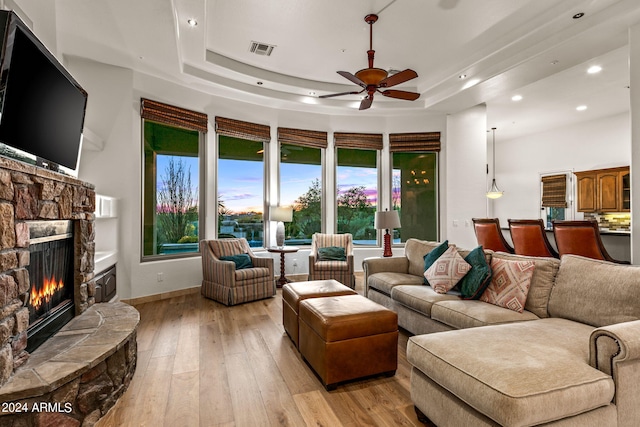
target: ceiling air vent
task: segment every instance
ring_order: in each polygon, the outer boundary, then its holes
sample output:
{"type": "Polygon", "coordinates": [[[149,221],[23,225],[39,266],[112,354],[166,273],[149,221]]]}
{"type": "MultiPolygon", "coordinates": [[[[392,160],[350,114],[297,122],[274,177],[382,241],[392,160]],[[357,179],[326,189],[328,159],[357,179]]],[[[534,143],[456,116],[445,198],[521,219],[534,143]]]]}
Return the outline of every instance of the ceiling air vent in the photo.
{"type": "Polygon", "coordinates": [[[270,56],[273,50],[276,46],[258,42],[252,41],[250,47],[250,52],[258,55],[269,56],[270,56]]]}

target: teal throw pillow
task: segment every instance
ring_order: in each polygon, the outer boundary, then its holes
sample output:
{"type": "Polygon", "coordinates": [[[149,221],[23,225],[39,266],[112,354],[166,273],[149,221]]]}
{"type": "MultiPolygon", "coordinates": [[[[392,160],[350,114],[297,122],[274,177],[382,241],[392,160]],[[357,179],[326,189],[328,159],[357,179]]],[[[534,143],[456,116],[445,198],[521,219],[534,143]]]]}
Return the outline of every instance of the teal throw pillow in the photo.
{"type": "Polygon", "coordinates": [[[463,259],[472,266],[470,271],[462,278],[458,284],[461,294],[461,299],[479,299],[491,282],[492,276],[492,271],[490,266],[487,262],[485,254],[482,246],[479,246],[474,249],[463,259]]]}
{"type": "MultiPolygon", "coordinates": [[[[424,262],[424,272],[448,249],[448,240],[445,241],[425,255],[423,256],[424,262]]],[[[425,285],[429,285],[429,284],[426,278],[422,281],[425,285]]]]}
{"type": "Polygon", "coordinates": [[[329,246],[331,247],[323,247],[318,249],[318,261],[346,261],[345,247],[329,246]]]}
{"type": "Polygon", "coordinates": [[[251,259],[248,254],[237,254],[239,255],[224,256],[220,257],[221,260],[226,261],[233,261],[235,264],[235,268],[236,270],[249,268],[253,268],[253,264],[251,259]]]}

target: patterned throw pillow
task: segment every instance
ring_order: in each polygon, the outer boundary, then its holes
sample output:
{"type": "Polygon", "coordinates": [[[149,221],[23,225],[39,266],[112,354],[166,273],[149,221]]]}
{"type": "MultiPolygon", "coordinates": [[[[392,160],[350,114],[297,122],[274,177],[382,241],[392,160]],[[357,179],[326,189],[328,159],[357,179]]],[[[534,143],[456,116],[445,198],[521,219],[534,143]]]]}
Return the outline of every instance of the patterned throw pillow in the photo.
{"type": "Polygon", "coordinates": [[[514,261],[501,259],[493,257],[491,264],[493,275],[490,285],[481,296],[480,300],[489,303],[516,311],[522,313],[524,308],[535,266],[534,261],[514,261]]]}
{"type": "MultiPolygon", "coordinates": [[[[426,272],[427,269],[432,266],[435,261],[449,248],[448,240],[446,240],[440,244],[440,245],[433,249],[423,257],[424,263],[424,271],[426,272]]],[[[429,285],[429,283],[425,277],[423,282],[425,285],[429,285]]]]}
{"type": "Polygon", "coordinates": [[[448,249],[425,271],[424,275],[428,282],[435,291],[442,294],[446,293],[450,290],[467,274],[471,267],[460,255],[455,247],[453,246],[448,249]]]}

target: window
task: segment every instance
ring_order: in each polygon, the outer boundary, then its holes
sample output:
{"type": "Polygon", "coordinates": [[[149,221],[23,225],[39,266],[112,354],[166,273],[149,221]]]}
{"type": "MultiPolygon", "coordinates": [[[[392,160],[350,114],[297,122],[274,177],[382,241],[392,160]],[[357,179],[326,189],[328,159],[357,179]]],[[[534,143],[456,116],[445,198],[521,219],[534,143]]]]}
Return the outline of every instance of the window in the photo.
{"type": "Polygon", "coordinates": [[[327,134],[322,132],[285,128],[278,128],[278,139],[280,143],[280,206],[293,206],[293,221],[285,224],[285,244],[298,245],[310,245],[313,233],[322,232],[323,205],[322,201],[323,187],[323,172],[322,165],[323,151],[327,145],[327,134]]]}
{"type": "Polygon", "coordinates": [[[207,129],[207,115],[143,99],[141,103],[141,114],[143,121],[143,220],[142,253],[143,259],[155,259],[159,257],[190,255],[199,251],[198,244],[204,224],[200,209],[201,167],[200,163],[201,141],[207,129]]]}
{"type": "Polygon", "coordinates": [[[393,238],[394,243],[404,242],[409,238],[437,241],[439,220],[438,213],[438,188],[437,153],[440,149],[440,132],[430,132],[432,133],[390,134],[390,150],[392,154],[393,171],[392,176],[392,208],[399,211],[401,228],[395,231],[393,238]]]}
{"type": "Polygon", "coordinates": [[[216,117],[216,131],[218,135],[218,167],[217,192],[218,214],[217,234],[218,238],[245,238],[251,247],[264,247],[264,243],[265,175],[265,148],[270,139],[270,130],[268,126],[239,121],[220,117],[216,117]]]}
{"type": "Polygon", "coordinates": [[[336,172],[337,198],[336,202],[337,210],[337,233],[349,233],[353,235],[354,245],[376,245],[376,231],[374,227],[374,218],[378,202],[378,154],[382,147],[382,134],[365,134],[335,133],[335,138],[337,162],[336,172]]]}
{"type": "Polygon", "coordinates": [[[543,215],[543,219],[547,228],[552,228],[552,221],[570,219],[567,200],[570,200],[570,196],[567,192],[571,190],[571,185],[567,185],[567,180],[570,179],[570,173],[565,173],[541,176],[541,211],[543,215]]]}

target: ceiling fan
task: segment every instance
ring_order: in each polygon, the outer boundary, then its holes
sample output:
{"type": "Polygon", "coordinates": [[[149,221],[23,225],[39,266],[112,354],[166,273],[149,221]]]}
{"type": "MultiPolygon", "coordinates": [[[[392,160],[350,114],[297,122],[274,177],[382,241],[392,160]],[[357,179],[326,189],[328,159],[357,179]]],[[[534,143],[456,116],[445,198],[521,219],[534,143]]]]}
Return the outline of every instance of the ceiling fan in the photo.
{"type": "Polygon", "coordinates": [[[405,70],[389,76],[387,71],[373,66],[375,52],[372,47],[372,29],[373,25],[378,19],[377,14],[369,14],[363,19],[370,25],[370,48],[367,52],[368,58],[368,68],[363,69],[353,74],[346,71],[338,71],[337,73],[363,88],[363,90],[323,95],[318,98],[326,98],[345,95],[353,95],[362,93],[366,91],[367,95],[361,102],[359,110],[364,110],[369,108],[373,102],[374,94],[378,92],[385,96],[405,100],[415,100],[419,98],[419,93],[397,90],[381,90],[400,84],[417,77],[417,73],[409,68],[405,70]]]}

